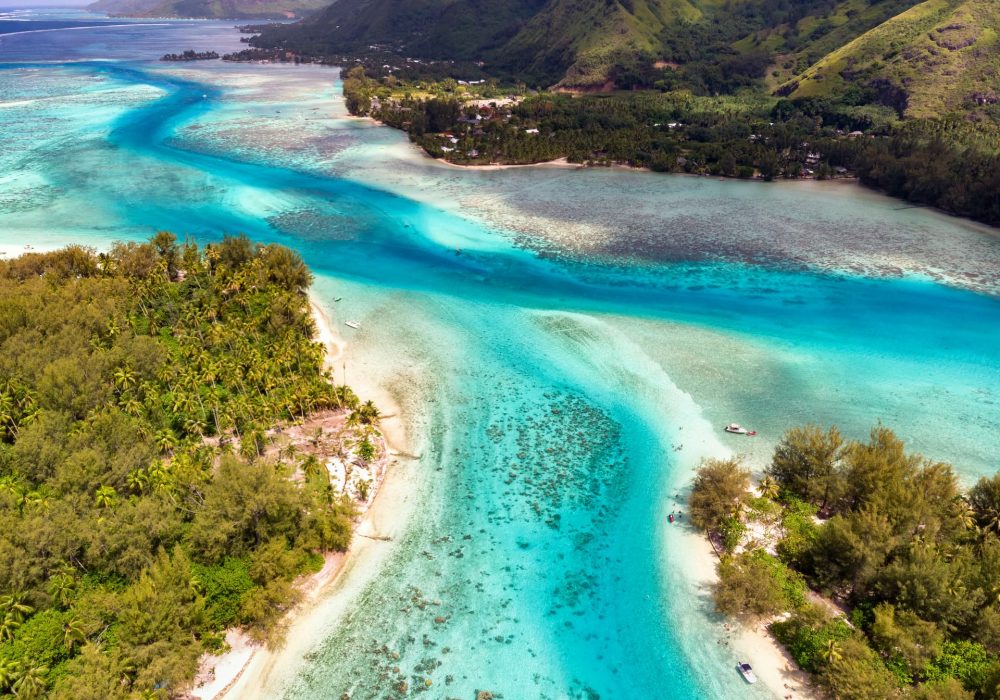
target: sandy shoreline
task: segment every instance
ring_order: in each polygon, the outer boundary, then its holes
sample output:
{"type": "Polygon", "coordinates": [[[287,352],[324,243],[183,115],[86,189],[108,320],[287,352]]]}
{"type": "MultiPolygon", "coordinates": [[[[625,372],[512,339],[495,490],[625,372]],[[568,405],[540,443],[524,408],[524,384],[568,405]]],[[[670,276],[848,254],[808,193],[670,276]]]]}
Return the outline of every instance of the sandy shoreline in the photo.
{"type": "MultiPolygon", "coordinates": [[[[746,625],[728,618],[722,625],[724,633],[717,642],[729,647],[734,653],[732,660],[751,663],[760,684],[764,686],[776,697],[785,700],[817,700],[818,696],[811,686],[809,675],[798,668],[794,661],[787,652],[766,628],[767,621],[746,625]]],[[[718,581],[717,564],[720,558],[707,538],[686,520],[680,531],[671,531],[671,538],[680,537],[681,548],[686,554],[685,576],[690,587],[699,597],[708,595],[718,581]]],[[[687,484],[676,483],[671,486],[674,491],[686,490],[687,484]]],[[[736,673],[735,668],[722,671],[736,673]]]]}
{"type": "MultiPolygon", "coordinates": [[[[630,165],[626,163],[614,162],[607,165],[589,165],[582,163],[570,163],[566,156],[547,161],[519,164],[460,164],[451,162],[443,157],[436,158],[414,143],[410,143],[411,147],[420,153],[425,160],[441,167],[471,171],[495,171],[526,168],[579,170],[583,169],[598,168],[652,173],[656,172],[651,167],[630,165]]],[[[787,183],[806,182],[827,184],[832,183],[859,183],[857,176],[842,176],[820,180],[811,177],[781,178],[776,179],[769,184],[777,182],[787,183]]],[[[748,178],[741,178],[729,176],[678,172],[667,172],[662,174],[750,182],[765,182],[760,177],[748,178]]],[[[345,118],[401,131],[373,117],[347,114],[345,118]]]]}
{"type": "MultiPolygon", "coordinates": [[[[334,627],[339,613],[350,600],[352,587],[365,575],[344,576],[360,560],[366,558],[379,547],[391,546],[379,539],[401,523],[396,491],[405,491],[405,480],[390,470],[371,507],[358,524],[348,552],[328,557],[323,570],[308,578],[303,586],[303,600],[288,616],[288,630],[284,645],[276,650],[252,645],[237,633],[228,639],[232,650],[209,661],[215,667],[215,679],[194,695],[202,700],[267,700],[276,696],[287,682],[293,680],[305,657],[334,627]]],[[[810,687],[808,675],[798,669],[784,650],[762,625],[744,626],[729,621],[721,637],[738,658],[752,663],[761,685],[776,697],[789,700],[813,700],[817,697],[810,687]]],[[[685,549],[690,553],[689,583],[704,592],[717,581],[717,556],[706,538],[688,526],[681,535],[685,549]]],[[[364,398],[372,398],[387,415],[381,427],[392,452],[403,452],[407,444],[397,404],[382,388],[351,382],[364,398]]],[[[347,356],[347,344],[323,306],[314,297],[310,302],[317,327],[317,340],[327,348],[327,365],[331,370],[347,356]]]]}
{"type": "MultiPolygon", "coordinates": [[[[751,663],[760,683],[764,684],[776,697],[791,700],[814,700],[818,697],[810,685],[810,676],[798,667],[788,653],[767,630],[765,622],[746,626],[734,621],[727,621],[725,626],[732,649],[737,652],[741,660],[751,663]]],[[[701,587],[708,589],[718,582],[716,566],[719,557],[706,537],[692,528],[684,534],[686,548],[693,553],[692,579],[701,587]]]]}
{"type": "MultiPolygon", "coordinates": [[[[370,506],[356,524],[352,541],[347,551],[326,553],[323,568],[300,583],[302,599],[286,618],[287,632],[284,643],[279,648],[271,649],[252,643],[240,630],[228,630],[226,638],[231,650],[217,656],[203,657],[201,677],[206,680],[191,692],[191,696],[203,700],[240,699],[273,697],[272,689],[279,671],[297,667],[306,651],[322,638],[325,627],[311,618],[317,607],[328,598],[351,565],[363,550],[385,543],[394,527],[399,524],[397,506],[392,493],[400,490],[392,468],[393,456],[405,451],[406,437],[398,406],[393,398],[381,388],[352,380],[352,386],[360,396],[372,399],[384,414],[379,426],[387,444],[389,465],[370,506]]],[[[311,295],[310,303],[312,315],[317,328],[316,340],[325,346],[327,367],[332,373],[347,351],[347,343],[337,332],[328,314],[315,297],[311,295]]]]}
{"type": "Polygon", "coordinates": [[[449,168],[472,171],[493,171],[515,169],[530,168],[547,169],[545,168],[577,170],[587,168],[586,164],[570,163],[566,157],[536,163],[516,164],[475,164],[465,165],[450,162],[443,158],[435,158],[420,149],[423,154],[431,161],[441,166],[449,168]]]}

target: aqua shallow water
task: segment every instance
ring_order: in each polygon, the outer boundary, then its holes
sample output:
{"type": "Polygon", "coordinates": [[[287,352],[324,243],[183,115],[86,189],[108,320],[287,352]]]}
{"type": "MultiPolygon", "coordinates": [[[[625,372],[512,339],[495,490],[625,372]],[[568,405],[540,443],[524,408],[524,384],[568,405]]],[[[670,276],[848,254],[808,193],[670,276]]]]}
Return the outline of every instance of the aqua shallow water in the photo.
{"type": "Polygon", "coordinates": [[[416,459],[401,461],[413,513],[375,568],[356,567],[349,600],[301,664],[276,675],[267,693],[290,698],[389,697],[403,687],[430,697],[472,697],[474,689],[490,689],[509,698],[726,698],[751,692],[731,669],[736,659],[702,592],[688,578],[690,550],[665,518],[700,456],[740,450],[758,462],[785,428],[805,422],[837,423],[855,437],[880,418],[929,456],[952,461],[967,481],[998,468],[996,441],[1000,431],[1000,303],[996,278],[1000,241],[994,233],[850,188],[799,188],[613,172],[519,171],[468,173],[434,166],[409,151],[396,133],[345,118],[330,70],[211,65],[167,66],[137,60],[174,49],[207,48],[193,26],[166,35],[145,27],[126,44],[112,35],[35,44],[12,36],[0,44],[0,186],[0,245],[11,255],[22,246],[142,238],[161,227],[206,240],[234,231],[296,247],[318,274],[316,293],[336,321],[359,319],[344,373],[388,389],[404,409],[416,459]],[[717,427],[735,419],[761,430],[758,441],[725,439],[717,427]]]}

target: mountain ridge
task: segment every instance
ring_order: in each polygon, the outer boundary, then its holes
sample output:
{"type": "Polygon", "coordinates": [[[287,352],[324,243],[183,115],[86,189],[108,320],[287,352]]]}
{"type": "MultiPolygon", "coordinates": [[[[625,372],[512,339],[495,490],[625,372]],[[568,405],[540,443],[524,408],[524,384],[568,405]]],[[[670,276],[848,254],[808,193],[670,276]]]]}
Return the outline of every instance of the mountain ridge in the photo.
{"type": "Polygon", "coordinates": [[[85,8],[93,12],[103,12],[112,16],[143,17],[165,17],[211,19],[299,19],[325,7],[329,0],[98,0],[85,8]]]}
{"type": "Polygon", "coordinates": [[[498,5],[479,0],[340,0],[300,23],[267,28],[251,41],[252,46],[330,56],[361,55],[378,51],[390,65],[393,57],[477,63],[488,76],[536,87],[590,91],[621,89],[692,90],[695,94],[712,95],[764,90],[793,99],[831,100],[841,105],[893,110],[898,118],[939,118],[962,113],[1000,125],[1000,107],[995,107],[1000,89],[1000,4],[993,0],[655,0],[524,0],[498,5]]]}
{"type": "Polygon", "coordinates": [[[1000,7],[990,0],[925,0],[832,52],[781,88],[783,92],[794,98],[822,97],[843,99],[850,91],[867,88],[877,93],[873,98],[897,109],[902,117],[930,118],[960,110],[973,110],[1000,102],[1000,7]]]}

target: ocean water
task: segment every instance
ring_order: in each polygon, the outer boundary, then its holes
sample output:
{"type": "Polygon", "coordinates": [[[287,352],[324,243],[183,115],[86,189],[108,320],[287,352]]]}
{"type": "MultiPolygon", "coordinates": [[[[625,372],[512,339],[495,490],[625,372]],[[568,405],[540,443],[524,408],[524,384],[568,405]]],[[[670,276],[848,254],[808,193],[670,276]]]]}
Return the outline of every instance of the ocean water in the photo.
{"type": "Polygon", "coordinates": [[[238,34],[226,23],[167,22],[157,26],[102,27],[2,37],[0,47],[0,248],[7,254],[71,242],[100,246],[166,229],[204,241],[237,232],[295,247],[318,275],[314,291],[350,344],[340,370],[349,382],[380,388],[400,405],[410,442],[397,464],[407,507],[377,555],[354,562],[336,593],[337,605],[303,657],[269,676],[264,696],[295,698],[471,697],[480,688],[511,698],[694,698],[769,697],[763,686],[747,687],[732,669],[737,657],[697,580],[687,526],[667,524],[702,457],[741,452],[758,470],[784,429],[807,422],[836,423],[857,438],[880,419],[929,457],[952,462],[966,483],[1000,468],[1000,235],[995,231],[879,196],[852,185],[762,184],[603,170],[523,169],[487,172],[457,170],[423,159],[399,133],[347,117],[334,70],[315,67],[167,64],[149,60],[169,51],[238,47],[238,34]],[[760,430],[756,439],[726,437],[719,426],[735,420],[760,430]],[[360,320],[360,332],[343,327],[346,319],[360,320]]]}

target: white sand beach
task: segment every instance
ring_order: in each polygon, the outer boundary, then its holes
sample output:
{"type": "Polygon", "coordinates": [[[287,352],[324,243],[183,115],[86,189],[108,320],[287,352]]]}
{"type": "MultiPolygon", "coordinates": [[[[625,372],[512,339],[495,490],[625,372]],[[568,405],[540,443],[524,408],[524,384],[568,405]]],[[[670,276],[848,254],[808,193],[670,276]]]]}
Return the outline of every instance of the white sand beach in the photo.
{"type": "MultiPolygon", "coordinates": [[[[387,444],[389,465],[386,474],[368,508],[356,524],[351,545],[346,553],[327,553],[321,570],[299,583],[303,600],[289,613],[284,641],[280,647],[270,648],[254,643],[239,630],[231,630],[226,634],[230,650],[222,655],[203,657],[201,670],[191,695],[200,700],[271,698],[291,669],[297,668],[306,652],[322,638],[330,623],[339,614],[341,607],[333,594],[346,571],[358,565],[359,558],[369,563],[378,562],[380,552],[396,533],[407,492],[405,485],[394,479],[393,457],[406,450],[406,437],[398,406],[389,393],[377,387],[352,379],[352,388],[365,399],[372,399],[384,414],[379,426],[387,444]]],[[[314,297],[311,301],[313,318],[317,328],[317,340],[326,347],[328,367],[333,370],[336,362],[344,357],[347,351],[347,343],[337,332],[326,311],[314,297]]]]}
{"type": "MultiPolygon", "coordinates": [[[[730,632],[729,643],[739,659],[751,664],[757,677],[776,697],[785,700],[816,700],[817,695],[809,684],[809,676],[798,668],[785,650],[766,629],[767,621],[751,625],[743,625],[729,620],[724,627],[730,632]]],[[[685,552],[690,553],[688,575],[701,589],[708,590],[718,581],[716,566],[718,558],[707,538],[690,527],[683,535],[685,552]]]]}

